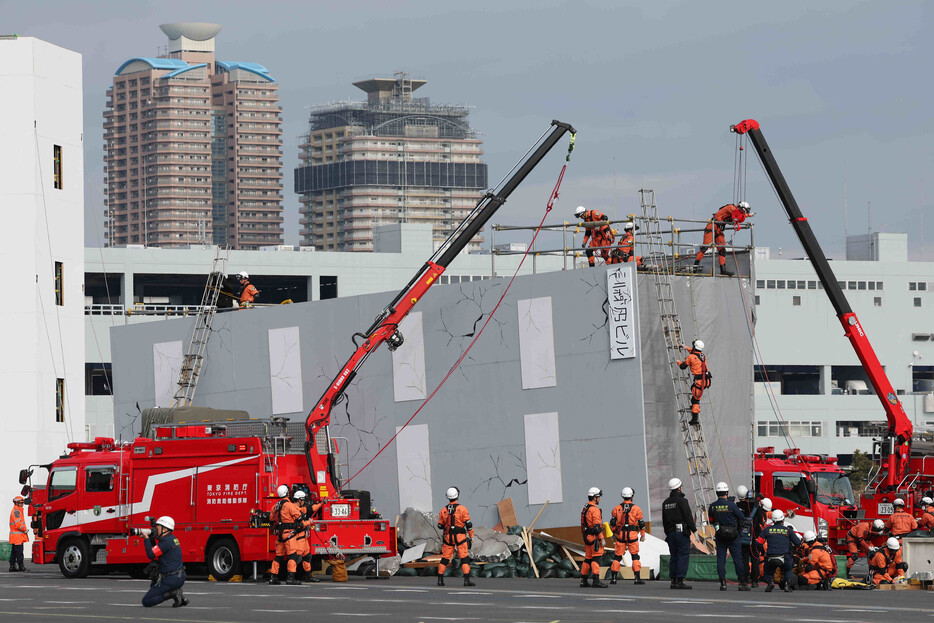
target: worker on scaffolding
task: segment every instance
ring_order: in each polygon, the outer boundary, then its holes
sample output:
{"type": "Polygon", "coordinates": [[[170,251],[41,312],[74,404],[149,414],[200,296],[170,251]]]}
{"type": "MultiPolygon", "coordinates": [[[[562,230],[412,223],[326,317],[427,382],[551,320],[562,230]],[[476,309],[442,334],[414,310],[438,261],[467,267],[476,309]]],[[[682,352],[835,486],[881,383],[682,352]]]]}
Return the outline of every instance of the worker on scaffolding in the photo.
{"type": "Polygon", "coordinates": [[[730,276],[734,274],[726,268],[726,254],[724,230],[726,223],[735,223],[735,228],[739,230],[739,223],[743,222],[750,211],[750,205],[744,201],[737,204],[728,204],[721,207],[712,217],[711,221],[706,225],[702,244],[696,255],[694,267],[699,266],[708,248],[712,246],[717,250],[720,275],[730,276]]]}
{"type": "Polygon", "coordinates": [[[583,241],[583,246],[586,250],[586,254],[590,268],[595,265],[595,257],[594,248],[598,251],[599,255],[608,263],[610,248],[615,240],[608,222],[608,217],[603,213],[597,210],[587,210],[582,206],[578,206],[574,213],[575,217],[584,223],[603,223],[599,225],[584,225],[585,229],[583,241]]]}
{"type": "Polygon", "coordinates": [[[634,256],[634,232],[639,230],[638,225],[631,221],[624,224],[624,235],[620,240],[617,248],[611,251],[610,256],[607,260],[608,264],[632,262],[636,263],[637,268],[642,267],[642,256],[634,256]]]}
{"type": "Polygon", "coordinates": [[[688,356],[683,360],[676,362],[681,369],[690,368],[693,379],[691,387],[691,418],[688,425],[695,426],[699,424],[700,402],[704,392],[711,385],[712,375],[708,369],[706,358],[703,352],[705,346],[702,340],[696,339],[692,342],[692,347],[686,347],[683,343],[679,346],[688,352],[688,356]]]}
{"type": "Polygon", "coordinates": [[[248,272],[242,271],[237,275],[242,288],[240,296],[240,308],[247,308],[252,307],[259,293],[258,289],[250,283],[248,272]]]}

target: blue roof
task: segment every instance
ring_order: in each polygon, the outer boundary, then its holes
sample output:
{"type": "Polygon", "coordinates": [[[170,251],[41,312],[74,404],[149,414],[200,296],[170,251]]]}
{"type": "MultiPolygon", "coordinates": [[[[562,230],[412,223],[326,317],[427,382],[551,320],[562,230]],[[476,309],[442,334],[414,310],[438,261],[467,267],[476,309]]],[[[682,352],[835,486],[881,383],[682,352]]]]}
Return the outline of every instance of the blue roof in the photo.
{"type": "Polygon", "coordinates": [[[201,68],[207,67],[207,63],[200,63],[202,64],[191,65],[175,70],[167,74],[163,75],[160,79],[167,79],[176,77],[185,72],[196,69],[201,68]]]}
{"type": "Polygon", "coordinates": [[[165,69],[174,70],[190,68],[188,63],[179,59],[162,58],[134,57],[123,63],[116,71],[114,75],[121,75],[122,71],[129,65],[135,62],[141,61],[147,63],[154,69],[165,69]]]}
{"type": "Polygon", "coordinates": [[[269,70],[261,64],[246,62],[225,62],[219,61],[215,64],[228,72],[239,69],[253,73],[261,77],[270,82],[275,82],[275,79],[269,74],[269,70]]]}

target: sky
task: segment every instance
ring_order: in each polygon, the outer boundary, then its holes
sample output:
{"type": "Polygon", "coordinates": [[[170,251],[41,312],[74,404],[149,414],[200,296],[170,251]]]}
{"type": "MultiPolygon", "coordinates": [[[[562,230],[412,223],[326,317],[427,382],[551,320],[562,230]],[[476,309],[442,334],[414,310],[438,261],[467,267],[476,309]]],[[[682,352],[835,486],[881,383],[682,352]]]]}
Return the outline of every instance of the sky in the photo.
{"type": "MultiPolygon", "coordinates": [[[[148,1],[0,0],[4,32],[37,37],[83,54],[86,192],[86,246],[103,246],[103,116],[105,92],[121,62],[135,56],[155,56],[166,41],[158,24],[182,21],[215,22],[224,27],[215,40],[218,60],[261,62],[279,82],[283,119],[286,243],[298,243],[298,199],[291,182],[298,161],[298,136],[306,132],[309,106],[366,97],[351,82],[404,70],[429,82],[417,92],[440,104],[470,105],[470,121],[483,140],[491,185],[503,177],[555,118],[573,124],[579,135],[557,206],[546,222],[570,221],[576,205],[599,209],[618,219],[639,211],[639,188],[654,189],[660,215],[707,219],[718,207],[734,200],[735,137],[728,127],[746,118],[756,118],[799,204],[829,257],[843,257],[845,233],[909,232],[909,258],[934,260],[934,189],[929,181],[934,140],[930,62],[934,55],[934,3],[920,1],[722,2],[508,0],[461,3],[416,0],[319,2],[291,0],[243,1],[170,0],[148,1]]],[[[744,192],[755,213],[755,243],[785,257],[801,256],[800,246],[754,155],[750,152],[744,192]]],[[[497,225],[537,225],[564,158],[559,146],[538,167],[490,222],[497,225]]],[[[527,232],[510,239],[527,242],[527,232]]]]}

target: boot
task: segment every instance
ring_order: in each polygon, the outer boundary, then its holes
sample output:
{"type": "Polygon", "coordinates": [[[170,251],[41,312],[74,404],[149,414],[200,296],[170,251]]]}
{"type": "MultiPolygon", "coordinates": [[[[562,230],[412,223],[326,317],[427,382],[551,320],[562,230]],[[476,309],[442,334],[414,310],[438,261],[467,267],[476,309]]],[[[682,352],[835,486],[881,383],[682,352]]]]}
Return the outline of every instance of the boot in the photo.
{"type": "Polygon", "coordinates": [[[465,574],[467,575],[464,575],[464,586],[467,587],[475,587],[476,585],[475,583],[471,581],[471,578],[469,574],[465,574]]]}
{"type": "Polygon", "coordinates": [[[685,578],[678,578],[678,581],[677,579],[678,584],[677,588],[681,589],[685,589],[689,590],[693,588],[691,587],[693,586],[685,584],[684,579],[685,578]]]}
{"type": "Polygon", "coordinates": [[[634,582],[635,585],[644,585],[645,583],[644,579],[642,579],[640,574],[637,573],[634,582]]]}
{"type": "Polygon", "coordinates": [[[768,593],[773,591],[774,587],[774,586],[773,582],[767,582],[766,588],[765,588],[764,592],[768,593]]]}
{"type": "Polygon", "coordinates": [[[281,581],[277,574],[270,577],[269,584],[271,585],[281,585],[281,581]]]}
{"type": "Polygon", "coordinates": [[[689,422],[690,427],[691,426],[698,426],[699,424],[699,414],[695,413],[692,413],[692,416],[689,422]]]}
{"type": "Polygon", "coordinates": [[[594,575],[592,583],[592,587],[595,588],[607,588],[607,584],[604,583],[600,580],[599,575],[594,575]]]}
{"type": "Polygon", "coordinates": [[[789,583],[786,582],[781,585],[783,592],[790,593],[792,589],[790,588],[789,583]]]}
{"type": "Polygon", "coordinates": [[[183,590],[180,588],[171,593],[173,601],[172,607],[174,608],[187,606],[190,602],[184,597],[183,590]]]}
{"type": "Polygon", "coordinates": [[[580,585],[580,587],[585,588],[589,588],[590,586],[589,582],[588,581],[589,576],[582,575],[580,585]]]}
{"type": "Polygon", "coordinates": [[[613,585],[617,584],[617,580],[619,572],[615,571],[611,571],[611,575],[609,584],[613,585]]]}
{"type": "Polygon", "coordinates": [[[318,578],[314,577],[310,571],[306,572],[305,571],[302,581],[306,583],[319,583],[320,581],[318,578]]]}
{"type": "Polygon", "coordinates": [[[285,583],[288,585],[300,585],[301,583],[296,577],[295,572],[288,572],[287,578],[285,583]]]}
{"type": "Polygon", "coordinates": [[[721,265],[720,268],[720,274],[724,276],[728,276],[729,277],[734,276],[734,273],[727,269],[725,265],[721,265]]]}
{"type": "Polygon", "coordinates": [[[18,572],[18,570],[15,565],[11,564],[9,568],[9,572],[13,573],[14,572],[18,572]]]}
{"type": "Polygon", "coordinates": [[[738,590],[741,591],[748,591],[751,589],[745,581],[741,581],[739,585],[738,590]]]}
{"type": "Polygon", "coordinates": [[[727,587],[725,578],[721,578],[719,579],[720,585],[719,590],[722,591],[727,591],[727,587]]]}
{"type": "Polygon", "coordinates": [[[437,579],[437,585],[442,587],[445,586],[444,578],[443,574],[438,574],[437,579]]]}
{"type": "Polygon", "coordinates": [[[677,589],[678,587],[678,583],[677,579],[673,579],[675,578],[671,579],[670,588],[671,589],[677,589]]]}
{"type": "Polygon", "coordinates": [[[17,571],[27,573],[30,571],[28,569],[24,567],[23,563],[18,563],[18,566],[17,571]]]}

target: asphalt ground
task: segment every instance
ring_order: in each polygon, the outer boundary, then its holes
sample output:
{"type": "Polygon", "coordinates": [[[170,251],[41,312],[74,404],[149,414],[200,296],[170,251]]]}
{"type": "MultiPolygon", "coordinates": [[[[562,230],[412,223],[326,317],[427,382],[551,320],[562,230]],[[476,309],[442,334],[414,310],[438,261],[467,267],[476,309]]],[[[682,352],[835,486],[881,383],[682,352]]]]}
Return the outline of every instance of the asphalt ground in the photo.
{"type": "Polygon", "coordinates": [[[579,588],[575,579],[477,579],[477,588],[464,588],[459,578],[446,578],[448,587],[436,587],[434,578],[414,577],[374,580],[351,576],[349,583],[326,582],[293,586],[246,583],[218,583],[197,579],[187,581],[185,589],[191,605],[173,609],[168,603],[145,609],[139,603],[148,586],[148,580],[134,580],[118,575],[94,576],[80,580],[65,580],[54,567],[34,567],[30,574],[0,573],[0,621],[35,622],[102,621],[162,621],[220,623],[268,621],[342,621],[369,620],[413,623],[445,621],[486,621],[508,623],[595,623],[614,621],[682,621],[687,617],[706,620],[793,621],[805,623],[851,623],[896,620],[902,622],[934,620],[934,591],[809,591],[764,593],[762,588],[740,594],[733,585],[728,592],[719,592],[717,583],[693,582],[693,590],[673,591],[667,581],[649,581],[645,586],[634,586],[628,581],[605,589],[579,588]]]}

